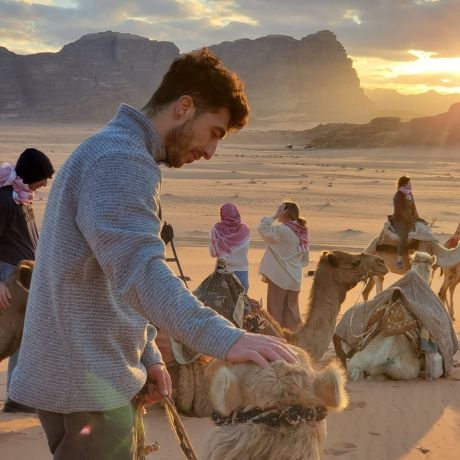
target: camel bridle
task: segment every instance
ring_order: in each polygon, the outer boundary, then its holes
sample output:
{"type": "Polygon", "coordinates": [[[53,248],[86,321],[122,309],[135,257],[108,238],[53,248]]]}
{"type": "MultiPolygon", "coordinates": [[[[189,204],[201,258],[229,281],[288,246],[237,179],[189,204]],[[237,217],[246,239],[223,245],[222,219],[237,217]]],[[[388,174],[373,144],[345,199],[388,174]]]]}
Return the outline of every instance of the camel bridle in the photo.
{"type": "Polygon", "coordinates": [[[217,426],[230,426],[245,423],[265,424],[271,427],[275,427],[286,426],[295,427],[308,422],[319,422],[327,417],[327,409],[322,406],[311,408],[294,405],[283,409],[279,408],[274,408],[262,409],[258,407],[246,410],[241,408],[237,409],[226,416],[214,410],[211,415],[211,418],[217,426]]]}

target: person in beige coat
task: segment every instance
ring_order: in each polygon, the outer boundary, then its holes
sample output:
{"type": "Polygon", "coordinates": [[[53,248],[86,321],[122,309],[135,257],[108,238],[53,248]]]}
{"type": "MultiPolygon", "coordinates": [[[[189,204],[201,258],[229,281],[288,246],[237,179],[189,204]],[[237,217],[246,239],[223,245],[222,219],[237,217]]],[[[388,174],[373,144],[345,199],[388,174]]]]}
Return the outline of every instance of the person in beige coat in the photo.
{"type": "Polygon", "coordinates": [[[258,231],[266,244],[266,249],[260,265],[259,272],[262,276],[262,280],[268,283],[267,298],[267,309],[280,325],[294,331],[300,326],[301,322],[298,299],[301,287],[302,269],[309,263],[309,247],[308,232],[305,219],[300,216],[299,206],[294,201],[283,201],[272,217],[263,217],[258,227],[258,231]],[[281,223],[274,226],[275,221],[281,223]]]}

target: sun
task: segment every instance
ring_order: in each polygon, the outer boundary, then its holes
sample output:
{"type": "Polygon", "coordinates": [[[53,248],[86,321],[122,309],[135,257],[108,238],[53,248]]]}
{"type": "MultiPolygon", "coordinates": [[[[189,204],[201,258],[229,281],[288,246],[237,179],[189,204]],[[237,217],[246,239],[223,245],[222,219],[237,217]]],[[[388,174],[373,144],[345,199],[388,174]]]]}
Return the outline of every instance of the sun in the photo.
{"type": "Polygon", "coordinates": [[[440,57],[437,53],[420,50],[406,50],[407,60],[399,61],[391,61],[380,58],[353,56],[354,67],[357,71],[363,87],[370,88],[382,88],[393,89],[404,94],[416,94],[434,90],[443,94],[449,94],[460,93],[460,57],[440,57]]]}

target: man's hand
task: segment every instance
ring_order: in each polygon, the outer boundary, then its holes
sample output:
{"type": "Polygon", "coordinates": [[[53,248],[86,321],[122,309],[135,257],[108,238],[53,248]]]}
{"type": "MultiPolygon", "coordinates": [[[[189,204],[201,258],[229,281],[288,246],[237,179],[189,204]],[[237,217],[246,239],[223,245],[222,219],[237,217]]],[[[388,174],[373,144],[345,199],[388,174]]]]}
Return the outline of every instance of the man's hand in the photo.
{"type": "Polygon", "coordinates": [[[165,222],[162,227],[161,232],[161,237],[165,245],[166,245],[172,241],[174,237],[174,233],[172,225],[165,222]]]}
{"type": "Polygon", "coordinates": [[[154,364],[147,369],[148,377],[147,389],[147,393],[145,396],[145,402],[152,404],[159,402],[168,396],[172,396],[172,385],[171,378],[166,368],[163,363],[157,363],[159,364],[154,364]]]}
{"type": "Polygon", "coordinates": [[[9,308],[10,304],[11,295],[5,283],[0,282],[0,308],[6,309],[9,308]]]}
{"type": "Polygon", "coordinates": [[[227,353],[226,360],[232,362],[242,362],[251,361],[263,367],[267,367],[270,361],[283,360],[291,363],[298,362],[298,359],[294,352],[290,349],[285,340],[275,337],[249,333],[244,333],[232,346],[227,353]]]}

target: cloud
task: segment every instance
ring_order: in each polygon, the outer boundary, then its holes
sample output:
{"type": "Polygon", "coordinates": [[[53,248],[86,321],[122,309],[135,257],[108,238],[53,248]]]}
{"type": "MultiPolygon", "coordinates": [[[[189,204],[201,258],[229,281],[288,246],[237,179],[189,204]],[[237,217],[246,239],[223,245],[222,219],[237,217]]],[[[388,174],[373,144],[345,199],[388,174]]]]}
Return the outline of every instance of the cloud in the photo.
{"type": "MultiPolygon", "coordinates": [[[[396,62],[416,61],[416,57],[408,55],[408,50],[418,50],[426,52],[436,52],[438,57],[460,57],[458,34],[460,27],[460,1],[452,0],[219,0],[97,0],[0,0],[0,45],[16,52],[54,51],[86,34],[108,30],[137,34],[155,40],[173,41],[181,51],[188,51],[202,46],[216,44],[226,40],[246,38],[254,39],[265,35],[278,34],[291,36],[297,39],[318,31],[327,29],[333,31],[350,56],[361,63],[366,59],[379,59],[386,62],[387,66],[396,62]]],[[[368,78],[376,78],[384,73],[378,70],[368,78]]]]}

